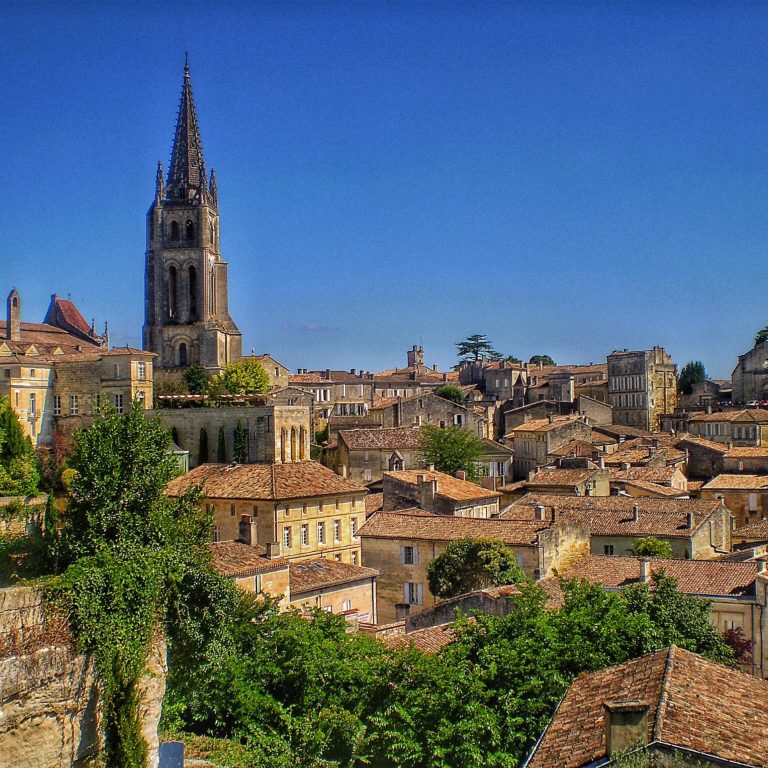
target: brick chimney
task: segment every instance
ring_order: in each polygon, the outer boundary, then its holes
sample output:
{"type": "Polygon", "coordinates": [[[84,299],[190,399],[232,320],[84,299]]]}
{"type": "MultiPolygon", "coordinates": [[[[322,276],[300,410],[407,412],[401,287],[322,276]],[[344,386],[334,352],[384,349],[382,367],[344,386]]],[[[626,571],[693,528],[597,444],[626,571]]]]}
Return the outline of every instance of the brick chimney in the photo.
{"type": "Polygon", "coordinates": [[[460,480],[465,481],[466,481],[466,471],[462,470],[458,470],[455,474],[455,477],[460,480]]]}
{"type": "Polygon", "coordinates": [[[437,479],[425,479],[419,481],[418,487],[419,499],[419,503],[423,508],[431,511],[433,509],[435,496],[438,490],[439,485],[437,479]]]}
{"type": "Polygon", "coordinates": [[[268,560],[278,559],[280,556],[280,542],[268,542],[266,545],[266,556],[268,560]]]}
{"type": "Polygon", "coordinates": [[[546,507],[542,504],[537,504],[535,507],[535,519],[538,521],[542,521],[546,520],[546,507]]]}
{"type": "Polygon", "coordinates": [[[651,575],[650,570],[650,560],[647,558],[643,558],[640,563],[640,571],[641,581],[644,583],[649,583],[651,575]]]}
{"type": "Polygon", "coordinates": [[[634,502],[633,507],[633,522],[637,523],[638,521],[639,523],[639,504],[634,502]]]}
{"type": "Polygon", "coordinates": [[[687,511],[687,520],[686,522],[687,528],[692,530],[694,527],[694,519],[693,512],[689,511],[688,513],[687,511]]]}
{"type": "Polygon", "coordinates": [[[12,341],[17,342],[21,342],[21,302],[19,292],[14,288],[9,294],[7,300],[7,312],[6,339],[12,341]]]}
{"type": "Polygon", "coordinates": [[[609,758],[614,754],[648,743],[648,713],[649,707],[646,702],[632,700],[628,701],[605,701],[603,705],[605,712],[605,732],[606,754],[609,758]]]}

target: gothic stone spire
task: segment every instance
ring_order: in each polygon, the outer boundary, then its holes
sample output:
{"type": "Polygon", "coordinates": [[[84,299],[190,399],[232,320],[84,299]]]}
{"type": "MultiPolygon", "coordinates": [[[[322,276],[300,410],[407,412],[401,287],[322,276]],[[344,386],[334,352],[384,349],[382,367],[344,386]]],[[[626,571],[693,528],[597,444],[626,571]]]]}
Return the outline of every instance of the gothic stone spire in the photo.
{"type": "Polygon", "coordinates": [[[192,93],[188,63],[185,60],[184,77],[173,146],[167,181],[166,199],[191,199],[201,194],[201,174],[205,173],[201,138],[192,93]]]}

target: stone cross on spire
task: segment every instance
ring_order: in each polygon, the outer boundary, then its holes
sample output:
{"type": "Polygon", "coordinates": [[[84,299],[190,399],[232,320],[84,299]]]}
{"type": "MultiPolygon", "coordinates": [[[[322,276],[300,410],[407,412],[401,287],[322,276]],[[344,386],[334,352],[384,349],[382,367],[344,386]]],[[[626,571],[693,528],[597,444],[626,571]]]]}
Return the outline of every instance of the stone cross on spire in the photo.
{"type": "Polygon", "coordinates": [[[204,163],[201,139],[192,92],[188,62],[185,57],[184,78],[178,113],[174,140],[166,187],[166,199],[190,199],[199,195],[203,185],[204,163]]]}

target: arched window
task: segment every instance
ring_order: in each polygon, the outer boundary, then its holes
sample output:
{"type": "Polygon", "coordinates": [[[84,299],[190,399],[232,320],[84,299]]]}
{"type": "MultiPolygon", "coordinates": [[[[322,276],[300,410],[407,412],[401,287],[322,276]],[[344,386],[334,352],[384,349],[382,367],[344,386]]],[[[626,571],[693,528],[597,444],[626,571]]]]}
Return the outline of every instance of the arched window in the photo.
{"type": "Polygon", "coordinates": [[[297,435],[296,428],[292,426],[290,435],[291,445],[291,461],[295,463],[298,459],[297,444],[297,435]]]}
{"type": "Polygon", "coordinates": [[[15,296],[12,300],[12,304],[13,308],[17,308],[18,306],[18,298],[16,297],[15,296]]]}
{"type": "Polygon", "coordinates": [[[172,221],[170,227],[170,240],[174,242],[178,241],[180,238],[180,230],[179,225],[177,221],[172,221]]]}
{"type": "Polygon", "coordinates": [[[209,223],[210,237],[210,241],[211,245],[215,245],[215,230],[213,221],[210,221],[209,223]]]}
{"type": "Polygon", "coordinates": [[[175,266],[170,266],[168,272],[168,313],[170,318],[174,319],[178,317],[178,273],[175,266]]]}
{"type": "Polygon", "coordinates": [[[286,428],[281,428],[281,440],[280,444],[281,458],[281,463],[287,463],[287,440],[288,440],[286,428]]]}
{"type": "Polygon", "coordinates": [[[179,345],[178,352],[178,363],[180,367],[186,367],[188,364],[187,345],[183,342],[179,345]]]}
{"type": "Polygon", "coordinates": [[[306,460],[306,450],[305,446],[306,442],[306,429],[302,426],[299,433],[299,456],[301,461],[306,460]]]}
{"type": "Polygon", "coordinates": [[[190,319],[196,319],[198,312],[198,296],[197,273],[195,266],[189,266],[188,271],[188,280],[189,294],[188,298],[189,306],[189,313],[190,319]]]}
{"type": "Polygon", "coordinates": [[[185,224],[185,239],[188,241],[194,240],[194,223],[188,219],[185,224]]]}

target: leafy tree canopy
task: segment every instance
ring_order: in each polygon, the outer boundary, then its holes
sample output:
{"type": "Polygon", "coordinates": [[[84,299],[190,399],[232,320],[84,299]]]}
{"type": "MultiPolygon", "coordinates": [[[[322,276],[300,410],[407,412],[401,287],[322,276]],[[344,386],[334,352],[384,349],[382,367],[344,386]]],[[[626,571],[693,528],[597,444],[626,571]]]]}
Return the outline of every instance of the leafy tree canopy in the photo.
{"type": "Polygon", "coordinates": [[[548,366],[552,366],[556,365],[556,364],[552,357],[548,355],[533,355],[529,361],[530,364],[548,366]]]}
{"type": "Polygon", "coordinates": [[[434,393],[435,395],[452,401],[458,404],[464,404],[464,395],[462,391],[459,387],[452,385],[445,385],[436,389],[434,393]]]}
{"type": "Polygon", "coordinates": [[[482,357],[494,360],[498,360],[503,359],[503,356],[495,350],[485,335],[479,334],[472,334],[462,341],[456,343],[460,362],[476,362],[482,357]]]}
{"type": "Polygon", "coordinates": [[[654,537],[642,537],[635,540],[634,551],[636,555],[646,557],[659,557],[668,559],[672,557],[672,550],[671,545],[667,542],[654,537]]]}
{"type": "Polygon", "coordinates": [[[429,590],[438,597],[447,598],[489,586],[497,586],[522,582],[526,578],[516,561],[514,553],[500,541],[481,539],[464,539],[450,543],[445,552],[430,562],[427,569],[429,590]]]}
{"type": "Polygon", "coordinates": [[[687,363],[682,369],[678,378],[678,388],[680,393],[688,395],[693,391],[693,386],[697,383],[704,381],[706,377],[705,367],[701,361],[692,361],[687,363]]]}
{"type": "Polygon", "coordinates": [[[195,395],[206,394],[209,381],[211,377],[205,369],[198,365],[191,365],[183,371],[182,378],[184,383],[189,393],[195,395]]]}
{"type": "Polygon", "coordinates": [[[226,391],[230,394],[262,394],[267,392],[269,385],[269,379],[268,375],[259,361],[252,358],[242,358],[227,365],[220,377],[220,381],[226,391]]]}
{"type": "Polygon", "coordinates": [[[425,465],[434,465],[436,470],[453,475],[460,471],[467,472],[467,479],[477,479],[480,474],[478,462],[485,450],[482,440],[473,432],[467,429],[456,426],[441,428],[431,425],[425,425],[421,430],[420,442],[421,440],[422,459],[425,465]]]}

